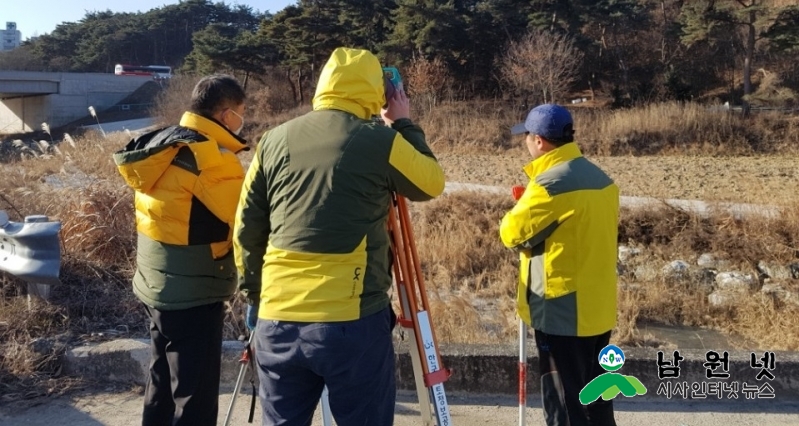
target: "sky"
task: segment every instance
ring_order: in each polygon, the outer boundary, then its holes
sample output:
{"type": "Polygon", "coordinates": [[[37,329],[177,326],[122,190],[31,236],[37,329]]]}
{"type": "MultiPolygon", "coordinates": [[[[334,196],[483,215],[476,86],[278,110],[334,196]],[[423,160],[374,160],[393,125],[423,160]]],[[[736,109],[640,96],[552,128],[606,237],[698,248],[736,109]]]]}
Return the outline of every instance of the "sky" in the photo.
{"type": "MultiPolygon", "coordinates": [[[[110,10],[114,12],[145,12],[154,8],[166,5],[179,3],[179,0],[0,0],[0,29],[6,29],[6,22],[16,22],[23,40],[35,35],[41,35],[52,32],[59,23],[66,22],[75,22],[81,20],[85,15],[87,11],[101,11],[110,10]]],[[[221,2],[231,5],[240,4],[251,6],[255,10],[261,12],[268,11],[274,13],[279,11],[291,4],[295,4],[297,0],[225,0],[221,2]]],[[[213,0],[215,4],[221,0],[213,0]]]]}

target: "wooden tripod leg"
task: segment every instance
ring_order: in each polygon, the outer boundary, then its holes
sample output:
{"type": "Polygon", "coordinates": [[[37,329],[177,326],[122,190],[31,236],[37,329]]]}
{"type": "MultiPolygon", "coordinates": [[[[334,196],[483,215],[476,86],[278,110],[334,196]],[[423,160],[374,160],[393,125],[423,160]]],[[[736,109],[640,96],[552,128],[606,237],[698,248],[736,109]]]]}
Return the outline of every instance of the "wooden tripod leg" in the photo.
{"type": "Polygon", "coordinates": [[[388,227],[391,238],[392,250],[395,261],[393,267],[395,285],[398,290],[401,307],[400,323],[409,333],[414,346],[411,352],[411,357],[423,426],[451,426],[451,420],[443,382],[449,377],[450,371],[443,368],[434,333],[430,320],[428,304],[422,271],[416,250],[410,218],[405,201],[402,197],[396,197],[389,213],[388,227]]]}
{"type": "MultiPolygon", "coordinates": [[[[430,393],[424,382],[424,371],[418,348],[416,335],[413,327],[403,327],[408,335],[413,346],[409,351],[411,358],[413,371],[422,420],[422,426],[436,426],[431,409],[431,404],[430,393]]],[[[413,314],[410,311],[408,300],[408,295],[405,286],[398,286],[400,299],[400,304],[403,311],[403,317],[408,318],[413,318],[413,314]]]]}
{"type": "MultiPolygon", "coordinates": [[[[427,374],[440,373],[450,374],[442,367],[440,356],[434,337],[429,315],[427,311],[419,311],[416,316],[418,327],[423,345],[418,352],[423,353],[427,361],[427,374]]],[[[425,384],[429,386],[435,409],[435,415],[439,426],[450,426],[452,422],[443,382],[434,382],[425,384]]]]}

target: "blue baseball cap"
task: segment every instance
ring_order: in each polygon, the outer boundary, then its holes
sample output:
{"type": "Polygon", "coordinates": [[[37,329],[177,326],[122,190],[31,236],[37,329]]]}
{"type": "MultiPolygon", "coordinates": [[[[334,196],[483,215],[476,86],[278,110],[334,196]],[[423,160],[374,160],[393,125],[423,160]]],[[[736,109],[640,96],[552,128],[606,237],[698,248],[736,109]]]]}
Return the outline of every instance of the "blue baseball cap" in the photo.
{"type": "Polygon", "coordinates": [[[528,132],[532,134],[538,135],[550,141],[557,142],[572,142],[574,133],[572,116],[568,110],[561,106],[553,104],[543,104],[532,109],[527,116],[525,122],[517,124],[511,128],[511,134],[516,135],[528,132]]]}

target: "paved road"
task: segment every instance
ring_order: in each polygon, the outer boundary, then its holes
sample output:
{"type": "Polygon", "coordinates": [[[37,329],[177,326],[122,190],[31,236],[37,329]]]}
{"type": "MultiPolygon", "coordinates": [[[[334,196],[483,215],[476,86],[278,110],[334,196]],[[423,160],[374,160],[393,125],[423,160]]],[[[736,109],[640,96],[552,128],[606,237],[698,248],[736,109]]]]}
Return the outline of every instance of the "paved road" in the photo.
{"type": "MultiPolygon", "coordinates": [[[[630,399],[616,402],[616,418],[619,426],[735,426],[739,425],[776,426],[799,426],[799,402],[791,403],[740,400],[731,403],[727,401],[675,403],[630,399]]],[[[0,407],[0,426],[50,426],[59,425],[82,426],[139,426],[140,422],[141,394],[132,392],[102,392],[48,400],[42,404],[21,412],[8,413],[0,407]]],[[[518,410],[513,396],[461,395],[449,395],[453,426],[499,425],[517,425],[518,410]]],[[[396,409],[395,426],[421,425],[414,393],[400,392],[396,409]]],[[[247,425],[250,397],[242,394],[236,404],[231,425],[247,425]]],[[[530,426],[544,426],[540,405],[536,396],[532,396],[527,421],[530,426]]],[[[230,400],[230,394],[223,394],[220,400],[220,413],[218,425],[221,425],[230,400]]],[[[313,426],[322,426],[318,409],[313,426]]],[[[260,408],[256,408],[256,419],[253,425],[259,425],[260,408]]]]}

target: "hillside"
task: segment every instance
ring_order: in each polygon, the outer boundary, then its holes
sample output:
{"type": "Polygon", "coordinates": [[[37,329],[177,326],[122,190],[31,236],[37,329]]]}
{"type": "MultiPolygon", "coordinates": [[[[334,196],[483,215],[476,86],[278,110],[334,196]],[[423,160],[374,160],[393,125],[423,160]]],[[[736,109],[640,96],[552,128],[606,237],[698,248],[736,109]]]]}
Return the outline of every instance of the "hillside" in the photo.
{"type": "Polygon", "coordinates": [[[341,0],[300,2],[275,13],[262,13],[247,6],[216,3],[209,0],[188,0],[139,13],[89,12],[78,22],[67,22],[15,51],[0,53],[0,69],[94,72],[112,72],[116,63],[170,65],[178,74],[199,75],[220,72],[232,73],[243,80],[281,81],[274,87],[299,105],[312,95],[315,79],[330,52],[337,46],[365,47],[376,53],[385,65],[399,66],[409,92],[434,99],[466,99],[507,98],[527,105],[551,101],[568,103],[576,92],[592,103],[605,98],[616,108],[667,100],[739,104],[744,100],[756,105],[783,107],[799,104],[796,94],[799,87],[799,7],[793,2],[765,2],[748,12],[748,2],[695,2],[666,2],[647,0],[624,0],[609,2],[571,2],[491,0],[448,2],[427,2],[341,0]],[[759,86],[758,77],[769,84],[759,86]],[[427,30],[433,22],[437,31],[427,30]]]}

